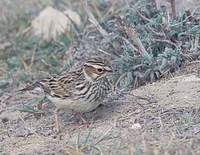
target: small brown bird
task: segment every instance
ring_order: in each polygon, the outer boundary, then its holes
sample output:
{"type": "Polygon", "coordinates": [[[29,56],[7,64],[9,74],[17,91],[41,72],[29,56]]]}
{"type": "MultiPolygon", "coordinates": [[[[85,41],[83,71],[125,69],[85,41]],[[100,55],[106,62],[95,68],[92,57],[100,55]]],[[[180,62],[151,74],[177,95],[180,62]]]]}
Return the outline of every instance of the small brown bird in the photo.
{"type": "MultiPolygon", "coordinates": [[[[51,77],[38,81],[31,85],[30,85],[20,91],[25,91],[32,90],[37,87],[39,87],[43,89],[48,99],[53,103],[54,103],[57,108],[55,111],[55,124],[56,130],[59,130],[58,115],[57,117],[58,110],[62,109],[67,110],[71,110],[75,112],[81,116],[82,113],[89,112],[95,109],[100,105],[111,89],[111,84],[108,79],[108,75],[112,72],[111,64],[104,59],[99,57],[97,58],[92,58],[87,61],[81,68],[75,71],[72,71],[60,76],[56,77],[51,77]]],[[[80,118],[84,121],[83,117],[80,118]]]]}

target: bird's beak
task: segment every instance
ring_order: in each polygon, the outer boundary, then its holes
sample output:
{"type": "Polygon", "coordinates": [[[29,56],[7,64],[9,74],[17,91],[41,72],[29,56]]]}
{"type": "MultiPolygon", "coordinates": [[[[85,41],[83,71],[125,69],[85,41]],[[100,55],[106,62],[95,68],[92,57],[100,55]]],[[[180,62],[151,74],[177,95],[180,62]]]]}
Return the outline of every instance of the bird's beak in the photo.
{"type": "Polygon", "coordinates": [[[112,73],[113,71],[112,67],[107,67],[105,68],[107,72],[112,73]]]}

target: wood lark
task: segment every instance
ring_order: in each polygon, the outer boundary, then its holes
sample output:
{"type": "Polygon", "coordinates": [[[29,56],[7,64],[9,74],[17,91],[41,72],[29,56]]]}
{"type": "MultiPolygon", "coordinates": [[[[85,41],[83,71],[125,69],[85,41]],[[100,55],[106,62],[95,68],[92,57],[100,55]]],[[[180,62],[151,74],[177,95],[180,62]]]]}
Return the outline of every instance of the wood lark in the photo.
{"type": "MultiPolygon", "coordinates": [[[[112,71],[111,65],[107,60],[100,58],[92,58],[87,61],[80,69],[66,73],[66,74],[55,77],[51,77],[38,81],[31,85],[30,85],[20,91],[25,91],[32,90],[37,87],[39,87],[43,89],[48,99],[55,104],[56,108],[55,115],[55,126],[58,131],[59,129],[58,118],[57,114],[59,109],[71,110],[79,114],[92,111],[100,105],[111,89],[111,84],[108,79],[108,77],[112,71]]],[[[80,118],[83,120],[83,117],[80,118]]]]}

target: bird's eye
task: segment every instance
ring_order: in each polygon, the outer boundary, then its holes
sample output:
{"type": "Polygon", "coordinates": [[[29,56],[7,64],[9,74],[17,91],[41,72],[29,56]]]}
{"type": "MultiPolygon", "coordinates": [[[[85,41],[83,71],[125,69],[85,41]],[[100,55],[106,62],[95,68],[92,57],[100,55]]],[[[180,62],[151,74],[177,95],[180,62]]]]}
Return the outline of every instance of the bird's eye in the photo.
{"type": "Polygon", "coordinates": [[[103,69],[99,68],[96,70],[100,73],[104,72],[103,71],[103,69]]]}

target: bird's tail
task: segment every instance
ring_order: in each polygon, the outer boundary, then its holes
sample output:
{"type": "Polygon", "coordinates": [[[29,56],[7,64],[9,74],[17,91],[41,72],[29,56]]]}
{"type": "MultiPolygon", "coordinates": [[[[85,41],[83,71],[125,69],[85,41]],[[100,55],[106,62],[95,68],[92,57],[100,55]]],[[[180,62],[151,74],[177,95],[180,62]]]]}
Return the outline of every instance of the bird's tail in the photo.
{"type": "Polygon", "coordinates": [[[36,81],[36,82],[30,85],[26,86],[26,87],[19,90],[20,91],[28,91],[33,90],[38,87],[42,87],[42,84],[38,81],[36,81]]]}

